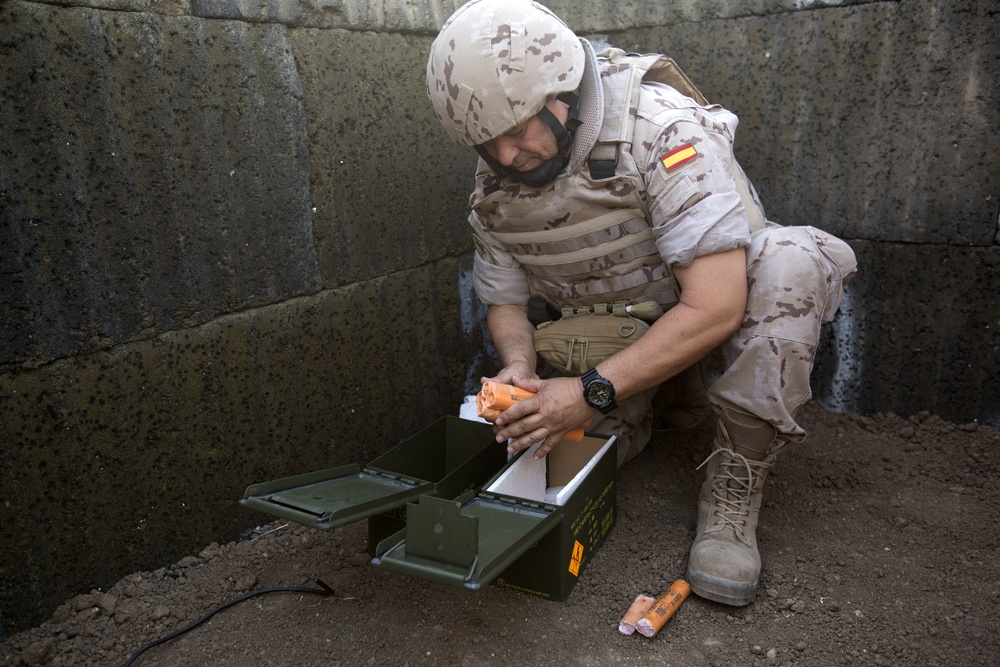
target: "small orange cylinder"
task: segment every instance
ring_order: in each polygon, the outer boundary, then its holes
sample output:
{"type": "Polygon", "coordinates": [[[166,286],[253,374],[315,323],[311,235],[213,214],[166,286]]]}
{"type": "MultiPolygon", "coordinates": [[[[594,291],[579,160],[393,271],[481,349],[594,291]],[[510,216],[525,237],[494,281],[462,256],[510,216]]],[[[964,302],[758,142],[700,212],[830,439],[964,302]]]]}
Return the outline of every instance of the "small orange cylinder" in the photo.
{"type": "Polygon", "coordinates": [[[653,598],[640,593],[635,599],[630,607],[626,612],[620,622],[619,627],[619,632],[626,635],[632,635],[635,631],[637,622],[657,601],[653,598]]]}
{"type": "Polygon", "coordinates": [[[655,605],[636,622],[636,630],[647,637],[653,637],[660,630],[688,596],[690,592],[690,588],[687,582],[683,580],[676,580],[665,594],[658,599],[655,605]]]}
{"type": "MultiPolygon", "coordinates": [[[[494,422],[499,417],[500,413],[509,408],[519,401],[534,396],[535,394],[515,386],[496,382],[485,382],[476,398],[478,416],[490,422],[494,422]]],[[[563,437],[568,440],[579,442],[584,436],[584,431],[581,426],[566,433],[563,437]]],[[[589,425],[589,420],[583,425],[589,425]]]]}
{"type": "Polygon", "coordinates": [[[500,415],[502,411],[491,408],[482,408],[478,410],[478,416],[485,420],[489,422],[495,422],[500,415]]]}

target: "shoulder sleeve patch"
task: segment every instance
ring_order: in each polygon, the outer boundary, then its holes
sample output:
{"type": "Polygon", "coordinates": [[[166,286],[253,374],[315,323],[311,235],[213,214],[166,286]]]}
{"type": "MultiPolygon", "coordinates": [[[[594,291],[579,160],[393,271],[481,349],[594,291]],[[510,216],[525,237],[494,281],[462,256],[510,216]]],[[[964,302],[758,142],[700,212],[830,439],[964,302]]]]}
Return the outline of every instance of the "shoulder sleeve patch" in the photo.
{"type": "Polygon", "coordinates": [[[697,159],[700,155],[691,143],[687,143],[663,155],[660,159],[667,171],[670,172],[691,161],[697,159]]]}

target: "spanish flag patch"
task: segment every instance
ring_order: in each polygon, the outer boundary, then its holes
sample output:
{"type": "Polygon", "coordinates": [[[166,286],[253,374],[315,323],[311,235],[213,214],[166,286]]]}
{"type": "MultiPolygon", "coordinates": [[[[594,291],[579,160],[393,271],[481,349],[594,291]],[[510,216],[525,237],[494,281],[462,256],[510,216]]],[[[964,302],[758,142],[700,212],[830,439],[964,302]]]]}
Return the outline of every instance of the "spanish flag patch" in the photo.
{"type": "Polygon", "coordinates": [[[677,148],[662,156],[661,160],[665,168],[669,172],[698,157],[699,154],[692,144],[688,143],[677,148]]]}

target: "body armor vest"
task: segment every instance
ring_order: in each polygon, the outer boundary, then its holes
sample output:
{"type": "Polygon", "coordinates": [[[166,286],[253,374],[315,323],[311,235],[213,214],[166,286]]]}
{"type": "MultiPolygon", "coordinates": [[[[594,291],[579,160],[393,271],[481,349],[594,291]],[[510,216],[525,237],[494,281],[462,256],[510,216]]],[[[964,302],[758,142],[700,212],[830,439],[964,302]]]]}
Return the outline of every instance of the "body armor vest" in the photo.
{"type": "MultiPolygon", "coordinates": [[[[671,60],[662,56],[632,56],[614,48],[598,55],[599,80],[603,90],[603,119],[599,135],[584,164],[544,186],[536,188],[500,179],[481,162],[476,189],[470,203],[491,241],[506,250],[527,272],[529,294],[559,305],[583,306],[616,301],[656,301],[665,310],[679,302],[679,290],[676,280],[656,249],[645,199],[645,185],[634,155],[632,142],[642,80],[646,78],[665,83],[704,106],[708,102],[671,60]]],[[[685,117],[689,110],[677,109],[678,118],[685,117]]],[[[480,239],[476,239],[481,252],[488,250],[480,239]]]]}

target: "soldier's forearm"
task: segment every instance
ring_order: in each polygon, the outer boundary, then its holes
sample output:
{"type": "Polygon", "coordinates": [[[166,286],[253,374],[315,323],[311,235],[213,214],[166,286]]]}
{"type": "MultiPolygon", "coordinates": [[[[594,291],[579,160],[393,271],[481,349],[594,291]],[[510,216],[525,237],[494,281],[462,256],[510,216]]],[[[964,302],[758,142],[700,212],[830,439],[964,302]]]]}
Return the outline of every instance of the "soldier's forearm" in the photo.
{"type": "Polygon", "coordinates": [[[531,369],[535,369],[536,355],[533,344],[533,335],[534,329],[527,318],[527,307],[515,305],[493,305],[488,308],[487,322],[494,345],[504,366],[509,366],[513,363],[520,362],[525,364],[531,369]]]}

